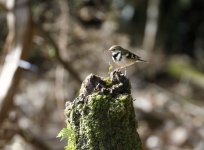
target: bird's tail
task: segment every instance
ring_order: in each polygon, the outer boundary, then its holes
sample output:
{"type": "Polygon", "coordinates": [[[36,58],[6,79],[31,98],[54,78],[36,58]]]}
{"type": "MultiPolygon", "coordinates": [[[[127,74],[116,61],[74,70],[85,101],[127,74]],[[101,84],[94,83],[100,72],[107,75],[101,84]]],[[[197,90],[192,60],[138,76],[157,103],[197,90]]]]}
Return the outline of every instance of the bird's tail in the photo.
{"type": "Polygon", "coordinates": [[[149,61],[144,60],[140,58],[138,58],[137,62],[144,62],[149,63],[149,61]]]}

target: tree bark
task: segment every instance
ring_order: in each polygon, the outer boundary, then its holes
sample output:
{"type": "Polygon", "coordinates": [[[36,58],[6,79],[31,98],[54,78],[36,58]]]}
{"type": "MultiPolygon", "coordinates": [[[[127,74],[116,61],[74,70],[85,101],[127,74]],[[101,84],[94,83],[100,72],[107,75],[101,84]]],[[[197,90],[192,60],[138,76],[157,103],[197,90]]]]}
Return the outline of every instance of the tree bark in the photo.
{"type": "MultiPolygon", "coordinates": [[[[67,119],[67,124],[69,124],[74,131],[75,143],[75,148],[73,149],[80,150],[141,150],[142,148],[140,139],[136,129],[137,129],[137,122],[135,116],[133,105],[133,100],[131,94],[131,89],[129,81],[121,72],[115,71],[111,73],[110,77],[104,78],[91,74],[84,80],[81,87],[79,96],[72,102],[67,102],[65,112],[67,119]]],[[[69,143],[74,141],[68,141],[68,146],[69,148],[69,143]]]]}

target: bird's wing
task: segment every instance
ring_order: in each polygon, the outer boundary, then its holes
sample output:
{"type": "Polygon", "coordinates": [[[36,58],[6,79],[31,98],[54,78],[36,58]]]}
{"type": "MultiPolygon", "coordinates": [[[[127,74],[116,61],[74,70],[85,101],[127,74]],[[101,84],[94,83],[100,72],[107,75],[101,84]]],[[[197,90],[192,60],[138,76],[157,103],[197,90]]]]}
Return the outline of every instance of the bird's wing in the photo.
{"type": "Polygon", "coordinates": [[[140,57],[138,56],[132,52],[129,51],[124,49],[123,48],[122,55],[126,55],[126,57],[130,59],[134,59],[136,60],[140,57]]]}

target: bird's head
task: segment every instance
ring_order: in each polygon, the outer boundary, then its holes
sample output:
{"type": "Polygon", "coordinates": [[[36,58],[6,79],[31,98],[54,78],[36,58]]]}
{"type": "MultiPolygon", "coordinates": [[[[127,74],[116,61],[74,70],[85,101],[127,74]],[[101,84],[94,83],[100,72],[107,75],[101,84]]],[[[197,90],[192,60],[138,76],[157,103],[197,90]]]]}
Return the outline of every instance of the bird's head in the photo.
{"type": "Polygon", "coordinates": [[[121,51],[123,48],[121,46],[117,45],[115,45],[111,46],[108,50],[110,52],[114,52],[121,51]]]}

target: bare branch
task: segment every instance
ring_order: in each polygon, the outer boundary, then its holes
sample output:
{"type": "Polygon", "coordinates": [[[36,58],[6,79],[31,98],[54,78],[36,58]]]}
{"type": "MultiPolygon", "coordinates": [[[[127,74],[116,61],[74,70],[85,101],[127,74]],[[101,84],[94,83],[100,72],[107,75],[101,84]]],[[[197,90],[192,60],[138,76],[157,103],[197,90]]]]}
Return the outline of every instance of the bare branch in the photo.
{"type": "Polygon", "coordinates": [[[37,28],[40,30],[40,34],[41,32],[46,40],[47,38],[47,40],[53,47],[56,53],[56,57],[58,60],[66,70],[70,73],[77,83],[79,85],[80,85],[82,81],[79,75],[75,69],[69,64],[69,62],[63,60],[63,59],[60,55],[59,49],[60,51],[60,49],[55,41],[51,36],[49,32],[45,31],[42,27],[37,28]]]}

